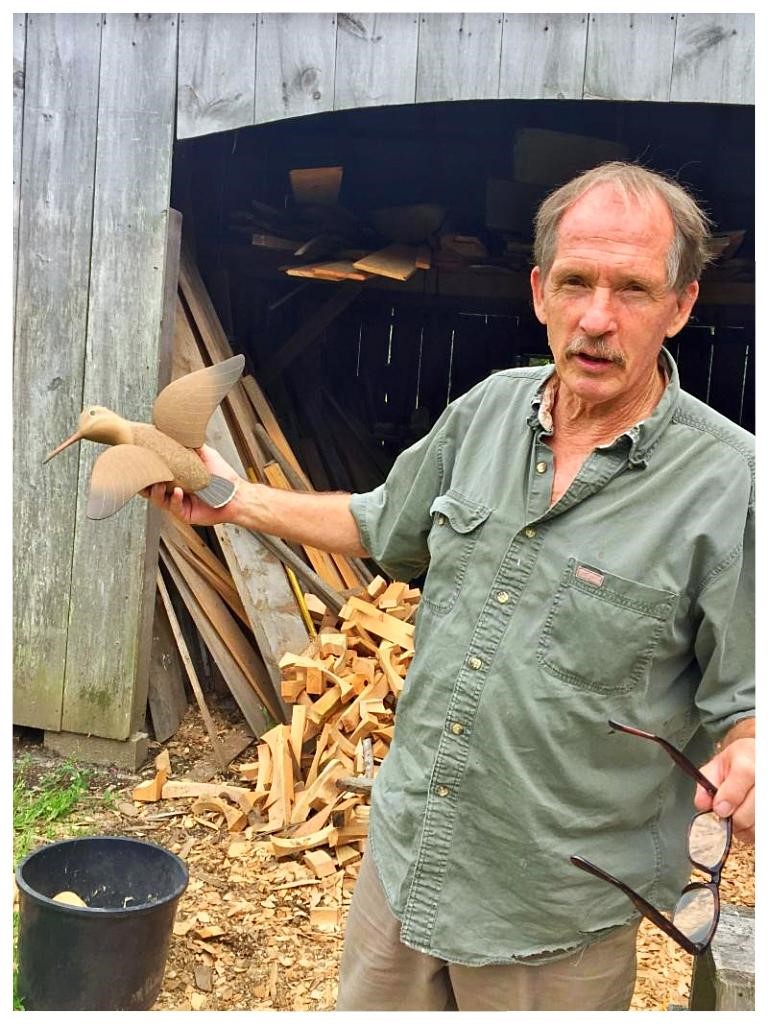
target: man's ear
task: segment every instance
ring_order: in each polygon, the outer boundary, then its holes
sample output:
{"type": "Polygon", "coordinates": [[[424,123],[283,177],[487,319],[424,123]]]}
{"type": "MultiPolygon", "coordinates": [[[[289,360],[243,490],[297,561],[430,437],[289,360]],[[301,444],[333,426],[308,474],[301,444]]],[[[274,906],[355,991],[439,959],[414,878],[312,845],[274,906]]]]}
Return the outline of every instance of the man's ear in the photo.
{"type": "Polygon", "coordinates": [[[540,267],[536,266],[531,270],[530,280],[534,310],[536,316],[540,323],[545,324],[547,321],[543,298],[543,288],[544,278],[542,273],[540,267]]]}
{"type": "Polygon", "coordinates": [[[678,334],[688,321],[690,314],[699,294],[699,285],[697,281],[693,281],[677,297],[677,309],[672,318],[666,332],[666,337],[671,338],[678,334]]]}

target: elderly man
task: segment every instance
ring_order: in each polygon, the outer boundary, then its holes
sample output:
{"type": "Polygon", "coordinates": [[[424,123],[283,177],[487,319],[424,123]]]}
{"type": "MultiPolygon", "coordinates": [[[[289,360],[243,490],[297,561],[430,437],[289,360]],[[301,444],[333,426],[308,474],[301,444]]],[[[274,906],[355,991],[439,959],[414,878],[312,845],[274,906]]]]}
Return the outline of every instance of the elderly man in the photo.
{"type": "MultiPolygon", "coordinates": [[[[400,456],[384,484],[369,494],[300,495],[242,481],[230,505],[216,512],[178,491],[167,499],[160,484],[152,499],[193,524],[227,521],[343,553],[368,555],[401,580],[427,572],[417,625],[416,652],[398,708],[396,738],[373,788],[370,840],[350,912],[341,973],[339,1010],[627,1009],[634,987],[637,912],[624,893],[572,865],[571,854],[586,856],[661,908],[673,907],[690,871],[685,836],[695,806],[732,820],[735,834],[750,840],[754,822],[753,555],[753,452],[752,436],[681,390],[675,364],[662,345],[688,321],[707,254],[708,222],[690,196],[672,181],[631,164],[607,164],[581,175],[547,198],[538,214],[531,286],[536,316],[546,327],[555,366],[500,371],[450,405],[427,436],[400,456]],[[697,788],[661,748],[610,729],[609,718],[647,730],[686,750],[717,788],[714,798],[697,788]]],[[[221,474],[232,473],[206,448],[201,455],[221,474]]]]}

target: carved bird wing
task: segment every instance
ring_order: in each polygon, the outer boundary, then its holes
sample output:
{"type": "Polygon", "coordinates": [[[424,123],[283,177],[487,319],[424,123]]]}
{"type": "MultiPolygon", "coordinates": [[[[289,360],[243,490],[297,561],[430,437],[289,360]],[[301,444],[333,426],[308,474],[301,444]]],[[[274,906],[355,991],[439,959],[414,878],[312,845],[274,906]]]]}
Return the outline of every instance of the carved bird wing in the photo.
{"type": "Polygon", "coordinates": [[[109,448],[98,457],[93,467],[86,516],[91,519],[104,519],[115,513],[132,497],[144,488],[155,483],[172,481],[173,474],[162,458],[152,451],[132,444],[120,444],[109,448]]]}
{"type": "Polygon", "coordinates": [[[205,433],[208,422],[215,409],[242,374],[245,360],[243,355],[236,355],[222,362],[188,374],[174,381],[161,391],[154,404],[153,411],[153,422],[158,429],[188,448],[200,448],[205,442],[205,433]]]}

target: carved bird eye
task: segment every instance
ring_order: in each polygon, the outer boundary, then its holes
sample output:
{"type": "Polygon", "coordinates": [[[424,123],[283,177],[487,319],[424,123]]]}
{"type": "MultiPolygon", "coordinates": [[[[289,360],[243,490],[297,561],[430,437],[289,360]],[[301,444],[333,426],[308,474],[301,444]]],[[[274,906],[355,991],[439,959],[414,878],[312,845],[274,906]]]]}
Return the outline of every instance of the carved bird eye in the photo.
{"type": "Polygon", "coordinates": [[[95,410],[91,409],[90,411],[89,409],[89,415],[91,416],[95,416],[96,414],[95,410]]]}

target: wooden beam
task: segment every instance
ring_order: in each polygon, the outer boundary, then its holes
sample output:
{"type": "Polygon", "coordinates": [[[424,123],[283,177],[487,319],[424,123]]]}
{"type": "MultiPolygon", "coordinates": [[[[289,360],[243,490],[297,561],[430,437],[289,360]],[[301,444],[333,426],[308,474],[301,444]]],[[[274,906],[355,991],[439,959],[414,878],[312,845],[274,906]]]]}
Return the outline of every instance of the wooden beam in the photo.
{"type": "Polygon", "coordinates": [[[227,764],[216,729],[206,704],[198,678],[182,632],[162,576],[158,570],[157,577],[157,587],[183,663],[204,724],[209,737],[214,755],[222,770],[226,768],[227,764]]]}
{"type": "Polygon", "coordinates": [[[200,606],[193,592],[172,560],[161,547],[161,557],[169,572],[175,585],[193,616],[196,625],[207,646],[219,666],[234,697],[254,735],[262,735],[267,724],[264,709],[253,687],[244,674],[200,606]]]}
{"type": "Polygon", "coordinates": [[[268,384],[276,379],[340,314],[354,302],[364,285],[356,282],[348,282],[338,286],[329,300],[316,310],[283,345],[273,357],[262,376],[264,384],[268,384]]]}

